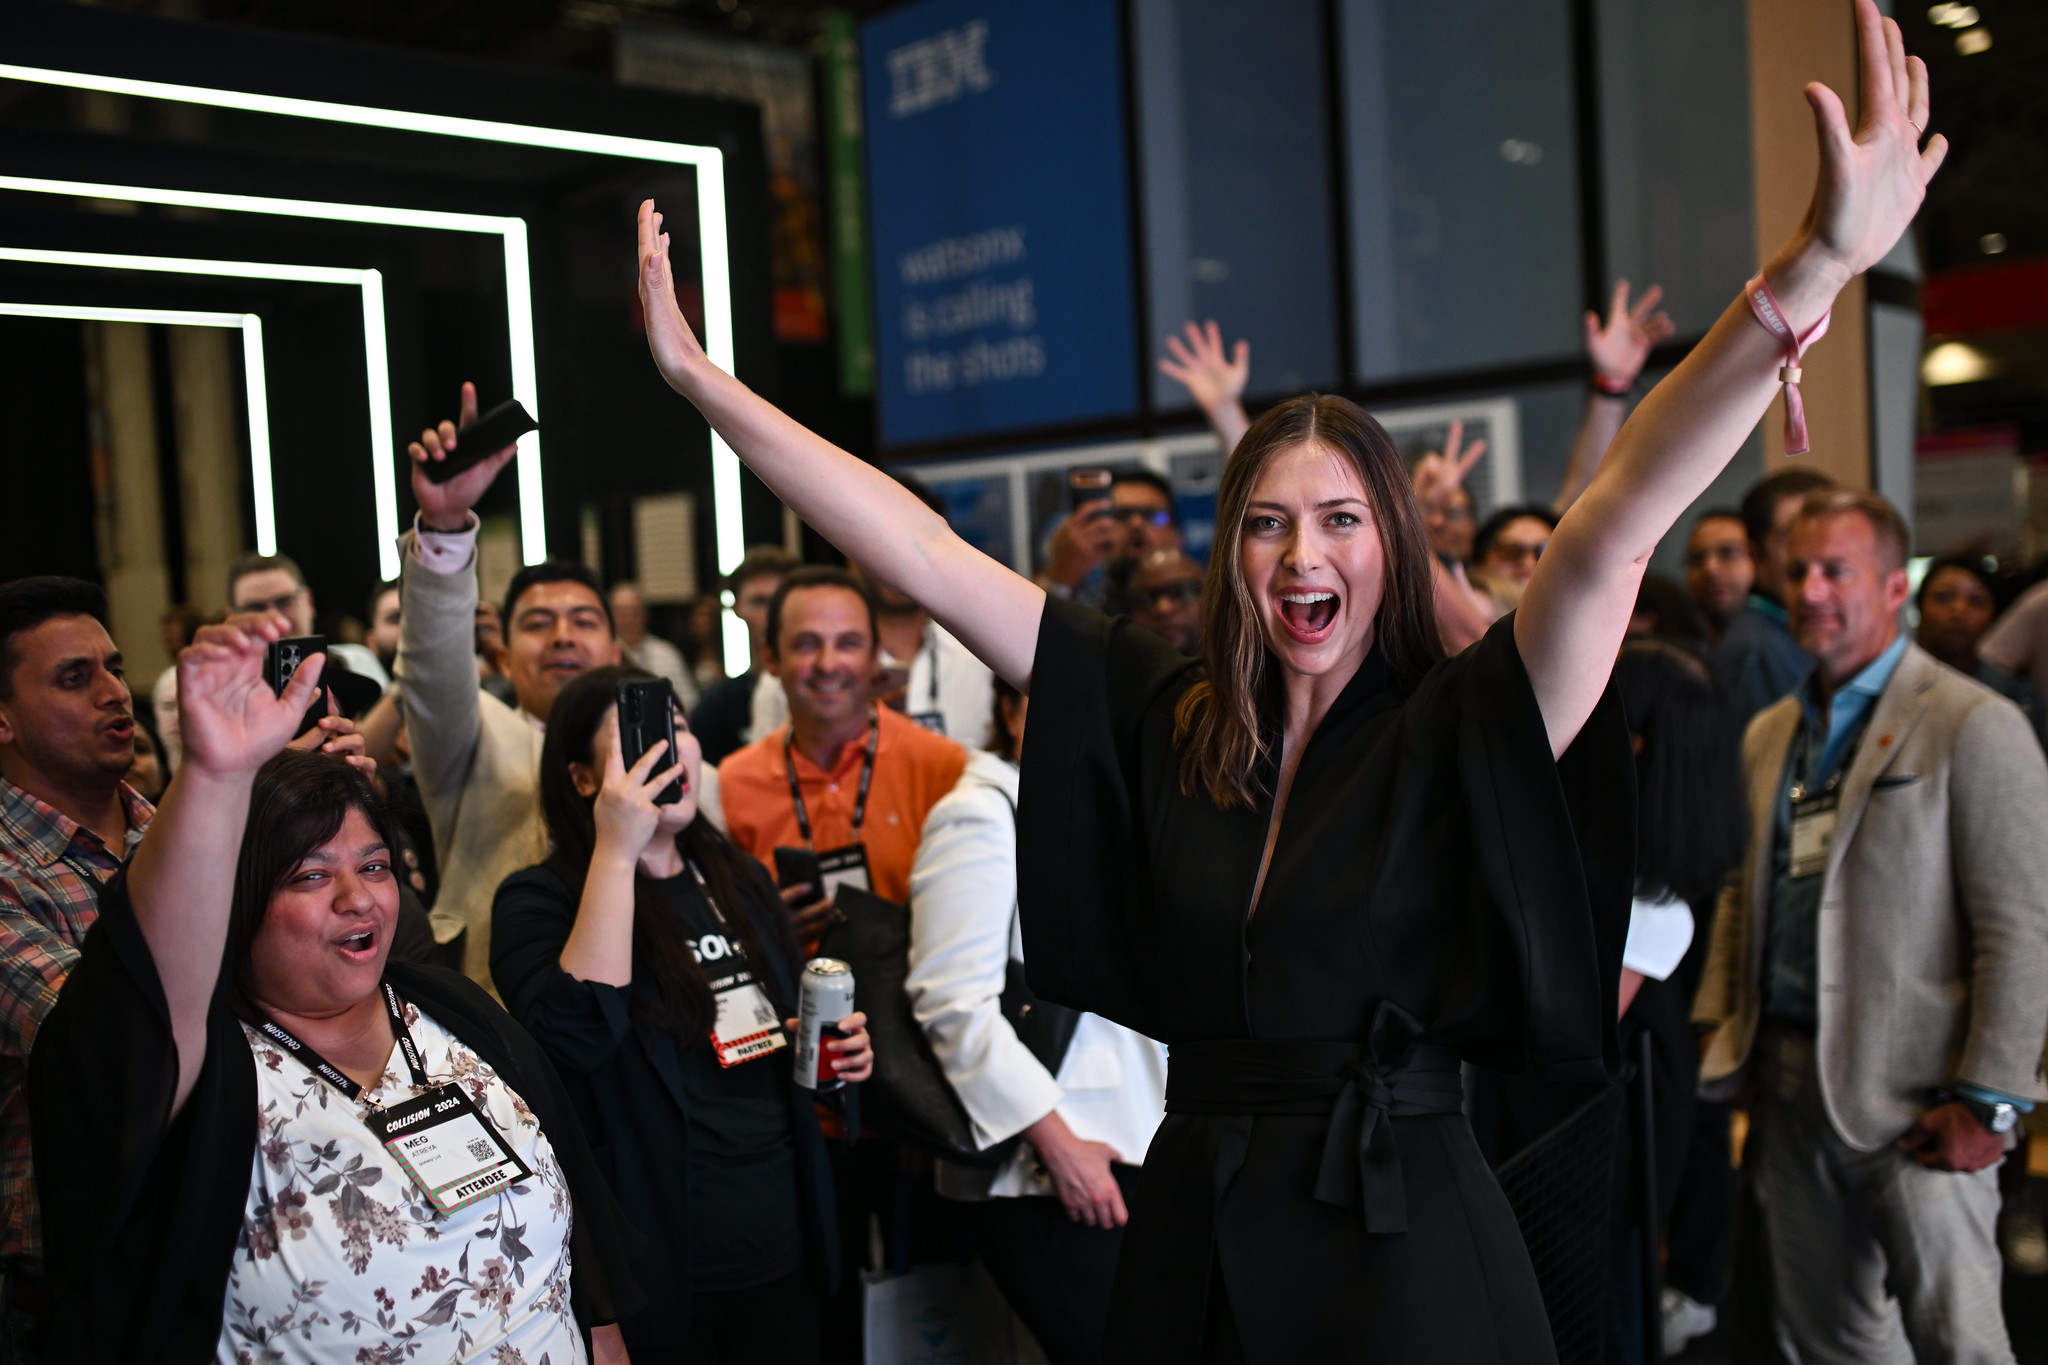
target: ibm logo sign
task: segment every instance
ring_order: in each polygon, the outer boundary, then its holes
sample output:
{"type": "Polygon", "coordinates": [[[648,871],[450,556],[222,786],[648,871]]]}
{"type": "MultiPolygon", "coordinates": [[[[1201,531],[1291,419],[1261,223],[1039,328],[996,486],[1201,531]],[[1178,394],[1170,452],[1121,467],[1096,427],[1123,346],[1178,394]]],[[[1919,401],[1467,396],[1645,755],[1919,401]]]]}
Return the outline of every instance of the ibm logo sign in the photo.
{"type": "Polygon", "coordinates": [[[893,117],[903,118],[989,89],[996,79],[986,66],[987,21],[976,20],[889,52],[886,57],[891,83],[889,110],[893,117]]]}

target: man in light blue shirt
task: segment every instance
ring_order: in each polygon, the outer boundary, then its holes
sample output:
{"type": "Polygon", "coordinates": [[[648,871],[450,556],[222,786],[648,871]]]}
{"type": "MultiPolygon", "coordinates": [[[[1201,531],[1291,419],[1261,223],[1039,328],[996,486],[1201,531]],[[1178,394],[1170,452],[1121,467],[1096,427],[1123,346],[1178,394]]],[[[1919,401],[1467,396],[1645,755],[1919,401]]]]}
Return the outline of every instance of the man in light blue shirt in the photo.
{"type": "Polygon", "coordinates": [[[1786,538],[1786,603],[1792,635],[1816,662],[1804,683],[1753,720],[1743,745],[1753,822],[1744,868],[1718,914],[1694,1020],[1712,1029],[1702,1061],[1702,1093],[1711,1100],[1750,1093],[1752,1121],[1743,1174],[1762,1207],[1779,1328],[1805,1362],[2014,1360],[2000,1312],[1996,1169],[2022,1112],[2048,1097],[2041,1061],[2048,992],[2048,776],[2025,718],[2004,698],[1938,663],[1902,636],[1898,616],[1907,598],[1906,526],[1891,506],[1868,492],[1823,488],[1803,501],[1786,538]]]}

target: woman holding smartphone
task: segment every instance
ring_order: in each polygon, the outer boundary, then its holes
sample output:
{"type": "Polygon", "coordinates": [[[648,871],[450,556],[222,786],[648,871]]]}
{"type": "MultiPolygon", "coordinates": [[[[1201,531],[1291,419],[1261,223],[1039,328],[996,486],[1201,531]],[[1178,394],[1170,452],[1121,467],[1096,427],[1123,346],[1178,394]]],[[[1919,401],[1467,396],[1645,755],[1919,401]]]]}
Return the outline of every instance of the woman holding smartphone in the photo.
{"type": "Polygon", "coordinates": [[[1106,1356],[1119,1361],[1344,1360],[1554,1361],[1542,1299],[1517,1227],[1460,1114],[1459,1061],[1597,1078],[1613,1054],[1616,995],[1631,885],[1630,747],[1607,681],[1653,548],[1739,448],[1849,280],[1885,254],[1911,220],[1946,144],[1917,148],[1926,119],[1926,72],[1868,0],[1857,0],[1863,50],[1861,122],[1852,128],[1833,92],[1809,85],[1821,146],[1819,182],[1806,221],[1622,430],[1592,484],[1562,519],[1516,612],[1450,661],[1437,644],[1424,522],[1398,453],[1373,419],[1343,399],[1309,396],[1278,405],[1248,430],[1225,465],[1203,608],[1202,659],[1184,661],[1153,635],[1058,601],[968,545],[884,473],[805,430],[707,361],[678,310],[658,213],[642,206],[641,296],[656,366],[782,499],[873,575],[911,595],[1033,702],[1020,804],[1020,889],[1026,956],[1037,993],[1168,1043],[1167,1117],[1147,1154],[1123,1248],[1106,1356]]]}
{"type": "MultiPolygon", "coordinates": [[[[817,1303],[837,1276],[832,1184],[812,1091],[794,1085],[792,1027],[802,961],[781,897],[764,869],[697,814],[701,750],[679,717],[674,757],[658,742],[627,767],[622,761],[617,699],[621,683],[652,678],[636,668],[592,669],[565,687],[552,708],[541,760],[541,797],[553,851],[548,862],[512,875],[499,888],[494,909],[491,971],[509,1007],[541,1044],[564,1077],[600,1163],[646,1242],[632,1262],[649,1304],[620,1324],[635,1363],[748,1361],[751,1365],[810,1365],[818,1354],[817,1303]],[[656,800],[673,782],[680,790],[673,801],[656,800]]],[[[862,1016],[855,1013],[841,1023],[851,1036],[825,1044],[848,1082],[864,1080],[873,1066],[862,1016]]]]}

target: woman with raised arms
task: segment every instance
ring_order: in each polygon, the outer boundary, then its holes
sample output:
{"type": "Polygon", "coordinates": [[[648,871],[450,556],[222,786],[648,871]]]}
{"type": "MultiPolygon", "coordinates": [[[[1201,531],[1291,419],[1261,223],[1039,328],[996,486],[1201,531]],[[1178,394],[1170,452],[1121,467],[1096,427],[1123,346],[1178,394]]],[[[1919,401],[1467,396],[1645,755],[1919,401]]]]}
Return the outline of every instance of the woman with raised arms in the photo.
{"type": "Polygon", "coordinates": [[[1589,488],[1560,522],[1518,610],[1448,661],[1436,644],[1424,526],[1398,454],[1376,422],[1345,399],[1309,395],[1280,404],[1252,426],[1226,465],[1203,605],[1203,657],[1188,662],[1146,631],[1060,602],[970,546],[885,474],[807,431],[709,362],[677,311],[660,214],[641,207],[640,286],[656,365],[773,490],[845,553],[912,596],[1033,701],[1020,813],[1020,889],[1027,958],[1037,991],[1168,1043],[1167,1117],[1146,1157],[1121,1261],[1106,1358],[1126,1362],[1393,1360],[1546,1362],[1555,1359],[1539,1292],[1514,1220],[1459,1113],[1459,1059],[1599,1079],[1610,1058],[1632,863],[1630,747],[1607,681],[1647,562],[1659,540],[1742,444],[1844,285],[1884,255],[1911,221],[1946,143],[1917,146],[1927,119],[1926,70],[1868,0],[1860,0],[1861,120],[1853,128],[1833,91],[1810,84],[1822,168],[1807,218],[1675,372],[1642,401],[1589,488]]]}

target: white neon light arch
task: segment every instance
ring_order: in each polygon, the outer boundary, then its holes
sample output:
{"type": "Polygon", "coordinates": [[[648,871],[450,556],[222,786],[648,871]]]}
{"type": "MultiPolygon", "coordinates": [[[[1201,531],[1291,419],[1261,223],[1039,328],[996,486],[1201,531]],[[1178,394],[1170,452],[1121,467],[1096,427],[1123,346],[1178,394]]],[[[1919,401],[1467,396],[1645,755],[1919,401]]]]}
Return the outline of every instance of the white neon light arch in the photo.
{"type": "MultiPolygon", "coordinates": [[[[722,150],[715,147],[228,90],[0,63],[2,79],[379,128],[692,166],[697,172],[706,356],[729,373],[735,371],[729,246],[722,150]]],[[[95,197],[406,226],[497,232],[504,236],[508,314],[513,341],[513,392],[538,419],[537,378],[533,360],[531,295],[525,222],[520,219],[188,191],[102,186],[92,192],[95,197]]],[[[714,430],[711,442],[715,550],[720,573],[730,573],[744,555],[739,459],[714,430]]],[[[538,433],[522,439],[520,453],[522,559],[530,564],[545,556],[538,433]]],[[[736,676],[750,665],[746,627],[728,610],[723,615],[723,646],[728,672],[736,676]]],[[[0,187],[78,195],[76,188],[41,188],[74,183],[8,176],[0,187]]],[[[390,460],[379,458],[384,480],[389,481],[390,460]]],[[[380,563],[385,562],[384,537],[380,526],[380,563]]]]}
{"type": "MultiPolygon", "coordinates": [[[[154,256],[132,253],[85,252],[0,246],[0,261],[179,274],[347,285],[360,290],[370,413],[370,437],[375,467],[374,493],[378,528],[380,576],[386,580],[398,576],[396,496],[389,368],[381,272],[365,269],[154,256]]],[[[275,518],[266,439],[262,477],[252,479],[260,552],[275,553],[275,518]],[[272,550],[263,550],[260,534],[264,524],[272,526],[272,550]]]]}
{"type": "Polygon", "coordinates": [[[252,486],[255,492],[257,552],[268,556],[278,553],[271,479],[267,386],[261,318],[259,314],[79,305],[0,303],[0,316],[13,316],[225,328],[239,331],[242,341],[252,486]]]}

